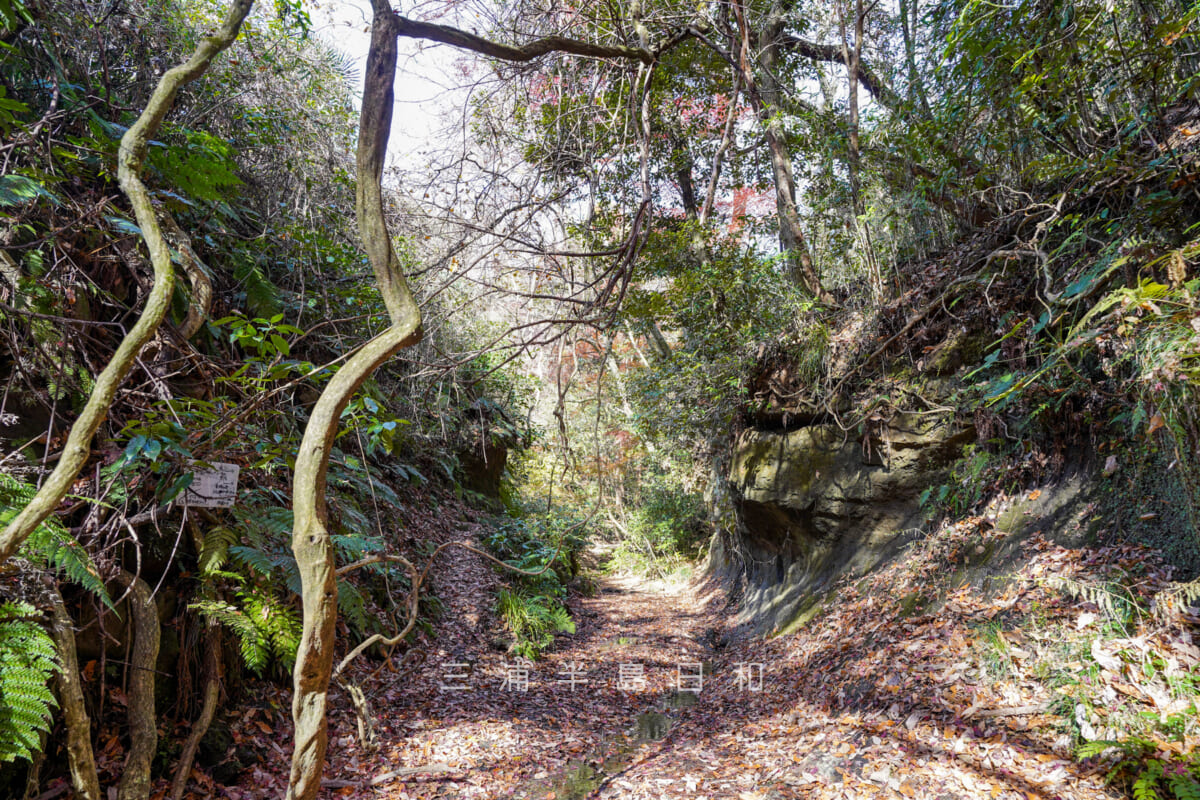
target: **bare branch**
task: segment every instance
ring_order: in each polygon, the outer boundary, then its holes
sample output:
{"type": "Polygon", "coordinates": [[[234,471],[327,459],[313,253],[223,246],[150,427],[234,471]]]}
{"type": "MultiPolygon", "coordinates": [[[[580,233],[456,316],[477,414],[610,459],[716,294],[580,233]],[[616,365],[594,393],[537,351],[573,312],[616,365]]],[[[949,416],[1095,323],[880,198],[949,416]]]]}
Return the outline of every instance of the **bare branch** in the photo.
{"type": "MultiPolygon", "coordinates": [[[[829,44],[820,44],[801,39],[785,32],[778,41],[779,45],[807,59],[815,61],[846,64],[846,54],[841,45],[829,44]]],[[[857,70],[857,76],[862,86],[868,90],[875,99],[887,108],[894,108],[900,100],[869,65],[860,61],[857,70]]]]}

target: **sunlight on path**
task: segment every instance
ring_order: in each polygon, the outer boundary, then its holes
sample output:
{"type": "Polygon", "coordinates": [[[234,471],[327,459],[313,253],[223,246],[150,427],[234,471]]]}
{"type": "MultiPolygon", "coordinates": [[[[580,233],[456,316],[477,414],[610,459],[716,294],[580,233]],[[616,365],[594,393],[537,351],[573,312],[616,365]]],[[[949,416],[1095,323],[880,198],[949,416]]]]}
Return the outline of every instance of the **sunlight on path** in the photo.
{"type": "Polygon", "coordinates": [[[383,675],[373,693],[384,721],[377,771],[384,776],[423,766],[426,773],[387,778],[365,796],[396,798],[527,798],[549,800],[584,798],[864,798],[868,797],[1093,799],[1119,796],[1030,731],[1020,715],[967,718],[950,708],[970,689],[965,662],[952,669],[967,643],[955,621],[928,616],[886,633],[873,633],[881,624],[851,599],[796,636],[729,643],[724,594],[698,583],[665,587],[628,577],[601,577],[595,596],[569,599],[578,632],[559,636],[554,649],[538,662],[523,662],[492,648],[499,626],[488,604],[499,579],[478,557],[464,553],[440,572],[438,591],[447,608],[428,659],[409,674],[383,675]],[[865,635],[929,659],[912,674],[890,675],[863,646],[865,635]],[[899,687],[914,676],[940,677],[943,697],[904,696],[899,687]]]}

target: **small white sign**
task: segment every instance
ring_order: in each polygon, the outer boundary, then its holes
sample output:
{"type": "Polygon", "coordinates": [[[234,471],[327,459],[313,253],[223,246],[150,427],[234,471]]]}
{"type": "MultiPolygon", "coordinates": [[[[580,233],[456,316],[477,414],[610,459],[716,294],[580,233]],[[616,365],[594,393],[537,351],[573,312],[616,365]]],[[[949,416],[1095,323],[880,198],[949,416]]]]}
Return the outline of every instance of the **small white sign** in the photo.
{"type": "Polygon", "coordinates": [[[224,463],[210,463],[210,469],[197,469],[193,474],[193,481],[183,495],[182,502],[183,506],[228,508],[235,504],[240,467],[234,464],[224,463]]]}

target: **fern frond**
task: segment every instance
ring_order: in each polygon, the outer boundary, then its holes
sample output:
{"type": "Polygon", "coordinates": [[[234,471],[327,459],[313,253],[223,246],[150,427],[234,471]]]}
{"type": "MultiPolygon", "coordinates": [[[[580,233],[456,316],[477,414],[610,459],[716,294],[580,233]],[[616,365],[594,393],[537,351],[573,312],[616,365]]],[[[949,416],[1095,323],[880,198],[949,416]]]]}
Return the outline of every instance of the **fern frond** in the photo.
{"type": "Polygon", "coordinates": [[[257,548],[239,545],[228,547],[229,554],[241,565],[264,577],[270,577],[276,565],[274,558],[269,554],[257,548]]]}
{"type": "Polygon", "coordinates": [[[269,319],[279,313],[282,306],[280,290],[267,276],[259,265],[249,258],[244,258],[235,265],[233,273],[235,279],[241,283],[245,294],[246,306],[255,316],[269,319]]]}
{"type": "Polygon", "coordinates": [[[242,658],[247,667],[260,674],[269,661],[271,652],[269,640],[249,616],[231,604],[219,601],[206,601],[192,603],[189,608],[196,611],[206,618],[223,626],[234,634],[238,641],[242,658]]]}
{"type": "Polygon", "coordinates": [[[54,642],[41,626],[30,620],[38,611],[26,603],[0,603],[0,689],[0,764],[20,758],[29,759],[41,749],[41,735],[49,730],[51,708],[58,705],[47,683],[58,670],[57,655],[54,642]]]}
{"type": "MultiPolygon", "coordinates": [[[[56,517],[51,516],[34,530],[22,545],[20,555],[37,566],[63,574],[68,580],[81,586],[101,599],[110,608],[114,608],[98,570],[87,552],[70,534],[56,517]]],[[[31,501],[36,492],[36,487],[0,472],[0,527],[5,526],[13,518],[31,501]]]]}
{"type": "Polygon", "coordinates": [[[1123,749],[1123,742],[1114,740],[1092,740],[1084,743],[1077,748],[1076,752],[1077,758],[1084,759],[1098,756],[1111,749],[1123,749]]]}
{"type": "Polygon", "coordinates": [[[1159,779],[1163,776],[1163,766],[1160,761],[1152,759],[1147,761],[1145,767],[1133,783],[1133,795],[1136,800],[1159,800],[1159,796],[1156,790],[1159,779]]]}
{"type": "Polygon", "coordinates": [[[359,632],[365,632],[369,624],[365,609],[365,602],[363,596],[354,585],[341,579],[338,583],[338,599],[339,611],[351,626],[359,632]]]}
{"type": "Polygon", "coordinates": [[[1094,604],[1107,617],[1117,619],[1125,618],[1135,604],[1127,589],[1111,584],[1101,584],[1083,581],[1064,576],[1050,576],[1045,579],[1046,584],[1082,601],[1094,604]]]}
{"type": "Polygon", "coordinates": [[[1200,785],[1193,776],[1185,774],[1172,774],[1169,779],[1169,785],[1177,800],[1200,800],[1200,785]]]}
{"type": "Polygon", "coordinates": [[[228,559],[230,547],[238,541],[237,533],[228,527],[219,526],[210,530],[204,538],[199,558],[199,570],[201,574],[206,576],[215,574],[224,566],[228,559]]]}

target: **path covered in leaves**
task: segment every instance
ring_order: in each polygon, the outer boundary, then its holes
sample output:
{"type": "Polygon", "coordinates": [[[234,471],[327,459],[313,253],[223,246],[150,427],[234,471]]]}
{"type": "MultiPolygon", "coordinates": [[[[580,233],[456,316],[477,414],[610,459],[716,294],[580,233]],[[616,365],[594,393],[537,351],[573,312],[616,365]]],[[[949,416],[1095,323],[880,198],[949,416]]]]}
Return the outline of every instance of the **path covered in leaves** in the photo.
{"type": "MultiPolygon", "coordinates": [[[[936,612],[916,612],[910,597],[988,530],[978,521],[954,527],[901,563],[841,591],[812,622],[795,635],[728,640],[728,607],[720,591],[699,584],[668,590],[629,579],[603,578],[594,596],[575,596],[569,602],[578,627],[537,663],[520,662],[492,646],[499,627],[489,608],[498,578],[478,556],[460,553],[441,574],[439,592],[447,607],[425,662],[406,672],[365,673],[378,665],[364,661],[360,675],[378,718],[379,750],[368,754],[358,745],[348,710],[335,715],[327,786],[331,796],[395,798],[736,798],[750,800],[773,798],[1115,798],[1123,794],[1105,783],[1103,766],[1073,759],[1074,741],[1065,723],[1080,691],[1111,699],[1110,708],[1075,721],[1100,737],[1107,714],[1179,711],[1106,647],[1166,651],[1176,671],[1195,668],[1199,654],[1186,627],[1139,633],[1119,642],[1092,636],[1104,611],[1050,588],[1056,578],[1103,581],[1111,570],[1151,564],[1144,551],[1120,546],[1097,551],[1067,550],[1037,538],[1028,544],[1025,565],[1005,590],[989,599],[966,587],[939,599],[936,612]],[[1081,675],[1078,688],[1046,681],[1046,663],[1078,657],[1057,667],[1081,675]],[[693,704],[679,690],[696,690],[693,704]]],[[[257,770],[256,787],[282,779],[279,772],[257,770]]],[[[1157,577],[1151,568],[1144,583],[1150,592],[1157,577]]]]}

